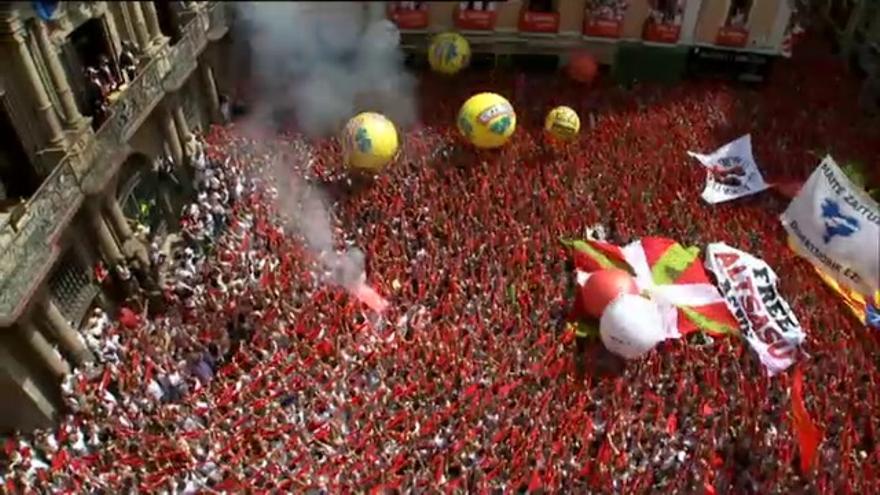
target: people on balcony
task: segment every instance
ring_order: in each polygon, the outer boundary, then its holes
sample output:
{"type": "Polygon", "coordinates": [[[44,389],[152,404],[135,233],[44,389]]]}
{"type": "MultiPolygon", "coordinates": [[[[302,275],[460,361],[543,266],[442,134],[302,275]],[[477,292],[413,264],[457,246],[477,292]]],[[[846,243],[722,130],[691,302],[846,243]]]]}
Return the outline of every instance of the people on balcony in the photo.
{"type": "Polygon", "coordinates": [[[86,79],[85,92],[86,90],[86,99],[88,107],[85,113],[93,118],[92,125],[96,130],[106,119],[109,112],[109,102],[107,98],[109,93],[103,82],[97,69],[93,67],[86,67],[84,71],[84,75],[86,79]]]}
{"type": "Polygon", "coordinates": [[[131,83],[136,76],[138,61],[137,51],[133,44],[129,41],[124,41],[120,52],[119,61],[120,71],[126,83],[131,83]]]}

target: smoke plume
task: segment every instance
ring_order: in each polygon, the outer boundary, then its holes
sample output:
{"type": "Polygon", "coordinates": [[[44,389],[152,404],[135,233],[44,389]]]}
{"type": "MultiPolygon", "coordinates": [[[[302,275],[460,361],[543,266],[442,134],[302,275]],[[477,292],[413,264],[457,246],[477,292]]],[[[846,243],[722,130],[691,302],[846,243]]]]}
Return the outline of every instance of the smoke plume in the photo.
{"type": "Polygon", "coordinates": [[[292,112],[300,130],[312,137],[323,137],[337,133],[348,119],[362,111],[375,111],[385,114],[401,128],[412,125],[416,119],[415,78],[405,72],[397,28],[375,9],[379,2],[242,2],[237,5],[238,17],[247,28],[246,40],[251,48],[253,74],[260,98],[254,109],[257,115],[266,118],[285,112],[292,112]]]}
{"type": "MultiPolygon", "coordinates": [[[[299,130],[309,137],[318,138],[337,135],[347,120],[362,111],[374,111],[386,115],[401,129],[416,122],[415,78],[405,71],[397,28],[384,18],[381,2],[242,2],[236,4],[237,22],[244,26],[240,42],[249,44],[252,73],[252,113],[245,124],[263,128],[273,128],[273,121],[280,117],[293,116],[299,130]]],[[[364,254],[355,247],[342,254],[337,253],[330,205],[320,187],[304,179],[300,171],[308,167],[308,147],[303,143],[294,154],[295,163],[276,163],[274,170],[281,208],[290,218],[290,226],[301,236],[309,248],[321,261],[331,281],[355,293],[364,283],[364,254]]]]}

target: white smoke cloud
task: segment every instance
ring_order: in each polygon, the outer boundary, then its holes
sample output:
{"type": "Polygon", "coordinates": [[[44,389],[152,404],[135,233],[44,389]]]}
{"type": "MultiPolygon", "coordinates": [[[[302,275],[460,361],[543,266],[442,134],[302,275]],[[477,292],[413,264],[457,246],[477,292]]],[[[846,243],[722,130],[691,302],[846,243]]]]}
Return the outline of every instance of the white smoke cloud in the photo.
{"type": "MultiPolygon", "coordinates": [[[[374,111],[387,115],[400,129],[414,124],[417,118],[415,78],[404,70],[398,29],[376,10],[376,4],[365,2],[242,2],[236,4],[238,22],[243,22],[246,35],[238,41],[250,44],[253,82],[258,93],[252,96],[252,115],[244,125],[272,129],[271,118],[278,112],[293,112],[299,130],[313,138],[337,135],[347,120],[362,111],[374,111]]],[[[289,227],[301,236],[309,249],[320,259],[330,281],[354,292],[364,283],[364,253],[354,247],[341,254],[336,251],[331,206],[320,187],[304,179],[301,173],[309,159],[307,145],[301,143],[293,159],[299,163],[277,163],[274,172],[281,208],[290,218],[289,227]]]]}
{"type": "Polygon", "coordinates": [[[403,54],[399,47],[399,33],[393,23],[383,18],[374,18],[369,3],[353,2],[242,2],[237,5],[239,17],[249,28],[253,71],[260,94],[255,106],[256,114],[264,116],[284,108],[292,111],[301,130],[311,137],[323,137],[337,133],[348,119],[362,111],[374,111],[385,114],[400,127],[408,127],[416,121],[415,79],[403,68],[403,54]]]}

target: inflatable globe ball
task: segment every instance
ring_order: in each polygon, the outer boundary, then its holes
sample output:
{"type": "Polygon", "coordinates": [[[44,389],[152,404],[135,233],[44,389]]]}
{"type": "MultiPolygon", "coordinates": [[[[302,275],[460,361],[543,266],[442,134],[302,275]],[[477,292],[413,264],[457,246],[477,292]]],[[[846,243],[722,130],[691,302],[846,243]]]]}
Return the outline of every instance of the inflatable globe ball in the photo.
{"type": "Polygon", "coordinates": [[[471,54],[469,43],[465,38],[456,33],[442,33],[433,38],[429,48],[428,55],[429,64],[434,71],[444,74],[451,75],[456,73],[468,66],[471,54]]]}
{"type": "Polygon", "coordinates": [[[598,64],[594,56],[587,52],[576,52],[571,57],[567,66],[567,74],[575,81],[585,84],[592,84],[598,74],[598,64]]]}
{"type": "Polygon", "coordinates": [[[482,93],[471,97],[463,104],[458,114],[457,125],[459,130],[465,138],[475,146],[484,149],[497,148],[505,144],[513,133],[516,126],[516,116],[512,105],[502,96],[492,93],[482,93]]]}
{"type": "Polygon", "coordinates": [[[592,273],[580,289],[581,305],[591,317],[600,318],[609,304],[622,294],[638,294],[638,289],[634,278],[626,271],[615,268],[606,268],[592,273]]]}
{"type": "Polygon", "coordinates": [[[342,144],[345,161],[348,166],[365,171],[375,172],[380,170],[394,159],[398,151],[399,145],[397,130],[392,122],[380,113],[365,112],[357,115],[350,120],[345,127],[342,138],[342,144]]]}
{"type": "Polygon", "coordinates": [[[544,128],[547,135],[556,141],[567,142],[576,139],[580,129],[580,120],[578,115],[572,108],[565,106],[560,106],[551,110],[546,117],[544,128]]]}
{"type": "Polygon", "coordinates": [[[622,294],[607,306],[600,320],[600,337],[605,347],[611,352],[625,359],[629,360],[638,358],[646,354],[665,338],[663,331],[663,319],[655,301],[637,295],[627,294],[622,294]]]}

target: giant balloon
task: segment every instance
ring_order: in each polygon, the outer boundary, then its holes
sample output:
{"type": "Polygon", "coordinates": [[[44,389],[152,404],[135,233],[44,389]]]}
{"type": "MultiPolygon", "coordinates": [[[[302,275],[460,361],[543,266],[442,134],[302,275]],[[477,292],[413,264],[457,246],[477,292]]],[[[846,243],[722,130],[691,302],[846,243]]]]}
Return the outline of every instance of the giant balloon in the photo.
{"type": "Polygon", "coordinates": [[[608,350],[626,359],[635,359],[647,353],[664,339],[662,316],[656,304],[651,300],[637,295],[627,294],[622,294],[606,308],[600,320],[600,336],[603,343],[608,350]]]}
{"type": "Polygon", "coordinates": [[[551,110],[546,117],[544,126],[545,132],[555,140],[565,142],[574,140],[577,136],[580,129],[580,122],[578,114],[572,108],[565,106],[558,106],[551,110]]]}
{"type": "Polygon", "coordinates": [[[398,151],[399,144],[397,131],[393,123],[380,113],[364,112],[350,119],[345,127],[342,138],[343,151],[347,165],[355,168],[374,172],[381,169],[394,159],[398,151]]]}
{"type": "Polygon", "coordinates": [[[638,294],[638,289],[635,280],[630,274],[623,270],[615,268],[606,268],[592,273],[580,289],[580,296],[584,310],[590,315],[596,318],[601,317],[606,307],[621,294],[638,294]]]}
{"type": "Polygon", "coordinates": [[[429,64],[433,70],[440,73],[449,75],[457,73],[469,64],[471,53],[469,44],[467,40],[459,34],[450,32],[439,34],[433,38],[429,47],[428,56],[429,64]]]}
{"type": "Polygon", "coordinates": [[[595,79],[598,73],[598,64],[594,56],[584,51],[580,51],[573,54],[570,59],[567,68],[568,75],[576,81],[586,84],[591,84],[595,79]]]}
{"type": "Polygon", "coordinates": [[[467,140],[479,148],[496,148],[505,144],[513,133],[516,127],[516,115],[512,106],[504,97],[494,93],[480,93],[469,98],[462,106],[459,112],[457,122],[458,128],[467,140]]]}

